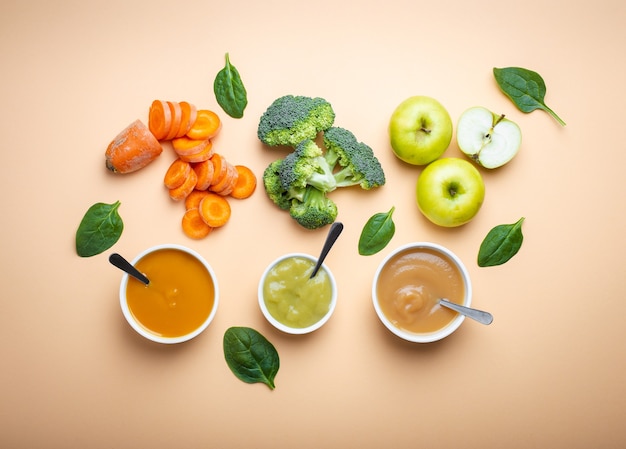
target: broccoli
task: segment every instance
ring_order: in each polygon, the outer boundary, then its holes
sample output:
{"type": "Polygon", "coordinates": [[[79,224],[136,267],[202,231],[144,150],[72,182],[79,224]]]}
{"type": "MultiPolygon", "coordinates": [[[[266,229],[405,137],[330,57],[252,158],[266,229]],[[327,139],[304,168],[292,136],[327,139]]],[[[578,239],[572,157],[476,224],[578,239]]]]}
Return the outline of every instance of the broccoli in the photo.
{"type": "Polygon", "coordinates": [[[337,127],[331,127],[324,132],[323,142],[326,149],[325,158],[330,168],[333,172],[337,187],[346,187],[357,185],[366,190],[385,185],[385,175],[380,163],[369,146],[357,140],[351,132],[345,129],[337,127]]]}
{"type": "Polygon", "coordinates": [[[299,143],[295,150],[286,156],[278,171],[279,176],[283,189],[287,190],[294,189],[298,190],[310,185],[325,193],[328,193],[336,188],[336,183],[332,171],[325,158],[323,150],[312,140],[307,139],[299,143]]]}
{"type": "Polygon", "coordinates": [[[304,194],[304,189],[297,191],[294,189],[287,190],[283,188],[279,176],[280,168],[283,162],[283,159],[277,159],[268,165],[263,174],[262,180],[268,197],[282,210],[289,210],[292,204],[292,200],[302,201],[304,194]]]}
{"type": "Polygon", "coordinates": [[[318,133],[331,127],[334,122],[335,114],[329,102],[319,97],[314,98],[303,96],[285,95],[275,100],[262,115],[259,122],[257,133],[259,139],[264,143],[271,146],[286,145],[294,147],[305,139],[314,139],[318,133]]]}
{"type": "Polygon", "coordinates": [[[326,194],[313,186],[306,186],[302,202],[294,200],[289,210],[290,216],[298,222],[302,226],[311,230],[319,228],[334,222],[338,214],[338,209],[336,203],[326,196],[326,194]]]}

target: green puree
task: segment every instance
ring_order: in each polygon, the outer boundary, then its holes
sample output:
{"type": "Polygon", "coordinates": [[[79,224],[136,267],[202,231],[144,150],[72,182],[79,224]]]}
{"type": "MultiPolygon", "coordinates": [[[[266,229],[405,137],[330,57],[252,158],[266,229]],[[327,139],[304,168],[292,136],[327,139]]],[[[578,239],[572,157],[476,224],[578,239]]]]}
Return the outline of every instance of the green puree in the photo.
{"type": "Polygon", "coordinates": [[[293,257],[282,261],[275,265],[269,272],[264,285],[264,298],[267,309],[276,320],[285,325],[294,328],[303,328],[313,325],[325,316],[329,309],[332,293],[330,280],[326,271],[321,268],[313,279],[309,279],[315,263],[308,259],[300,257],[293,257]]]}

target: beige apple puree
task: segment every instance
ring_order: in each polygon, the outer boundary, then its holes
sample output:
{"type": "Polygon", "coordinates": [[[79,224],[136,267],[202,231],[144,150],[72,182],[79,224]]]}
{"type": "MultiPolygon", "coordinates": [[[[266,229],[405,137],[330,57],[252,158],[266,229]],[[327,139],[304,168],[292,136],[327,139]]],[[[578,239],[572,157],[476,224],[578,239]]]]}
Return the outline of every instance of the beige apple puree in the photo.
{"type": "Polygon", "coordinates": [[[406,331],[417,333],[428,333],[438,331],[447,325],[456,317],[457,313],[439,305],[437,300],[444,298],[459,304],[463,304],[465,289],[462,274],[456,265],[446,256],[435,250],[428,248],[409,248],[393,256],[381,270],[377,286],[377,292],[380,308],[389,321],[397,327],[406,331]]]}

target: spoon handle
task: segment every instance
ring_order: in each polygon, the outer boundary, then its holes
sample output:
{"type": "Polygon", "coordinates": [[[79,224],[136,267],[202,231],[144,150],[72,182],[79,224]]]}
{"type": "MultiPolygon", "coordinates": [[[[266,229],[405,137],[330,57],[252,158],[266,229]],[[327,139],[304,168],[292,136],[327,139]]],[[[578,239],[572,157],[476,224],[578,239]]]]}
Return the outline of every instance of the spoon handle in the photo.
{"type": "Polygon", "coordinates": [[[343,229],[343,224],[340,222],[334,222],[331,226],[326,240],[320,255],[310,277],[311,280],[317,273],[328,253],[342,231],[343,229]]]}
{"type": "Polygon", "coordinates": [[[149,279],[142,273],[138,270],[129,262],[123,257],[120,254],[112,253],[109,258],[110,263],[147,285],[149,284],[149,279]]]}
{"type": "Polygon", "coordinates": [[[456,311],[483,324],[488,325],[493,322],[493,316],[488,312],[472,308],[467,307],[454,303],[442,298],[440,301],[441,305],[456,311]]]}

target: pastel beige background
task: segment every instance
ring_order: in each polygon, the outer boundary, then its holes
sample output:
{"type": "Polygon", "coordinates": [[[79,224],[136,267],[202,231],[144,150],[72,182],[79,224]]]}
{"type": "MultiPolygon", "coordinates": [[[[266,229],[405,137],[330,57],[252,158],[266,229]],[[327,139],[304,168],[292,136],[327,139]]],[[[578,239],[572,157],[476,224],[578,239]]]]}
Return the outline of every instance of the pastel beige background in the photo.
{"type": "MultiPolygon", "coordinates": [[[[624,152],[623,123],[626,28],[626,6],[621,0],[493,2],[341,1],[64,1],[4,0],[0,5],[0,121],[3,201],[0,336],[0,447],[12,449],[61,448],[617,448],[626,446],[625,320],[624,152]],[[388,183],[377,191],[346,190],[332,193],[346,228],[327,261],[339,282],[339,305],[331,321],[315,334],[296,338],[278,333],[265,322],[256,303],[257,280],[268,262],[288,251],[319,253],[326,231],[306,232],[271,204],[261,188],[248,200],[233,202],[232,222],[203,241],[187,240],[180,228],[182,206],[168,198],[161,179],[173,156],[169,147],[155,163],[130,176],[115,176],[105,171],[103,152],[109,141],[133,119],[145,119],[152,99],[185,100],[206,108],[217,108],[211,84],[228,50],[250,93],[244,119],[225,119],[214,147],[234,162],[250,165],[258,175],[279,153],[260,144],[255,135],[259,116],[274,99],[285,94],[324,96],[335,107],[337,122],[374,148],[386,171],[388,183]],[[421,168],[401,164],[392,154],[387,139],[387,120],[398,102],[416,93],[436,97],[456,120],[466,108],[479,104],[506,114],[523,128],[523,147],[515,160],[498,171],[483,172],[487,190],[486,203],[474,221],[459,229],[442,229],[429,224],[417,210],[413,190],[421,168]],[[394,247],[421,239],[447,245],[467,263],[474,285],[474,305],[492,311],[496,320],[488,328],[468,320],[449,340],[424,346],[408,344],[391,335],[376,318],[370,296],[372,274],[384,256],[394,247]],[[152,244],[182,243],[203,253],[220,277],[221,305],[213,325],[196,340],[175,347],[153,345],[135,334],[122,318],[117,296],[121,273],[106,261],[113,250],[130,258],[152,244]],[[229,371],[222,354],[222,333],[234,324],[255,327],[274,343],[282,359],[275,390],[242,383],[229,371]],[[111,251],[86,259],[75,255],[74,234],[84,212],[94,203],[120,201],[125,231],[111,251]],[[540,72],[548,87],[546,101],[568,124],[564,128],[542,111],[524,115],[498,90],[491,73],[492,67],[523,66],[540,72]],[[523,216],[525,241],[519,254],[504,266],[479,269],[474,261],[482,238],[493,225],[513,222],[523,216]],[[395,205],[397,232],[387,250],[370,257],[359,256],[355,247],[366,219],[395,205]]],[[[445,156],[461,156],[454,141],[445,156]]]]}

